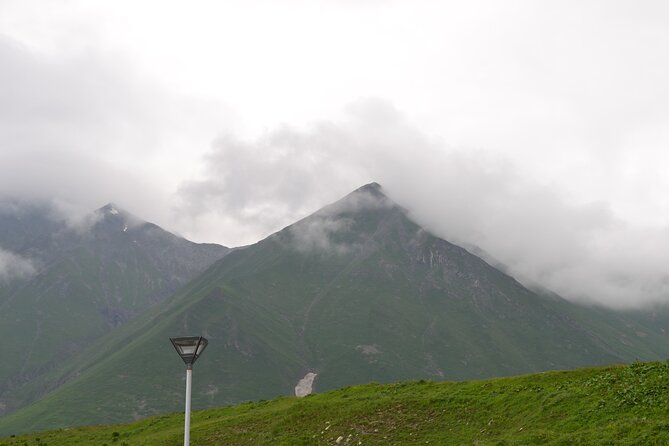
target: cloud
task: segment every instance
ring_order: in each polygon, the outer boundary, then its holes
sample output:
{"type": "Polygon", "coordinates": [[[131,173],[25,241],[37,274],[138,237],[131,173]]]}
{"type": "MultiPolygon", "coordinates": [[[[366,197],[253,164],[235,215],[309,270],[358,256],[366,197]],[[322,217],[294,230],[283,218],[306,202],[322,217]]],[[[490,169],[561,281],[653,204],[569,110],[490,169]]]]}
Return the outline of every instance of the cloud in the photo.
{"type": "Polygon", "coordinates": [[[6,250],[0,248],[0,282],[7,282],[16,279],[22,279],[27,278],[36,273],[36,267],[30,260],[6,250]]]}
{"type": "MultiPolygon", "coordinates": [[[[555,185],[534,180],[504,156],[481,150],[456,150],[426,136],[409,122],[401,112],[385,101],[372,98],[351,104],[343,120],[318,122],[302,130],[285,126],[267,132],[256,140],[241,140],[228,135],[217,140],[207,158],[207,175],[201,180],[184,183],[180,191],[184,212],[196,227],[203,221],[225,221],[218,228],[220,237],[230,234],[252,241],[255,234],[268,234],[312,212],[367,182],[378,181],[395,201],[409,210],[411,217],[437,235],[457,243],[479,246],[508,268],[511,274],[529,285],[541,285],[572,299],[623,307],[669,300],[669,277],[662,267],[669,262],[669,228],[642,227],[620,219],[606,201],[577,202],[555,185]]],[[[326,220],[305,232],[305,246],[327,248],[327,236],[341,227],[338,221],[326,220]]]]}
{"type": "Polygon", "coordinates": [[[67,214],[68,220],[76,219],[105,204],[114,201],[129,209],[140,210],[143,217],[154,221],[167,222],[169,215],[169,201],[178,181],[192,173],[193,167],[183,159],[197,152],[198,142],[204,150],[214,133],[206,130],[214,125],[212,121],[226,115],[216,106],[170,93],[157,84],[142,80],[130,61],[117,54],[85,51],[67,56],[56,57],[38,52],[14,40],[0,35],[0,143],[0,199],[6,198],[54,203],[67,214]]]}
{"type": "Polygon", "coordinates": [[[157,20],[152,5],[86,6],[70,1],[42,16],[26,1],[2,3],[1,28],[15,40],[0,36],[0,194],[51,203],[71,222],[112,200],[135,214],[199,241],[216,241],[231,245],[254,242],[368,182],[379,181],[421,224],[451,241],[480,245],[526,283],[541,283],[570,297],[626,305],[666,300],[664,275],[666,223],[669,219],[668,178],[663,169],[669,162],[668,108],[667,3],[653,1],[638,5],[586,1],[575,15],[573,5],[523,1],[511,3],[483,2],[373,2],[362,7],[334,2],[316,7],[260,5],[263,15],[243,2],[212,3],[184,16],[182,8],[167,6],[157,20]],[[339,114],[343,102],[368,94],[391,99],[406,115],[382,99],[360,100],[339,114]],[[246,134],[236,128],[237,115],[220,104],[233,103],[243,117],[246,134]],[[201,157],[219,130],[221,134],[206,157],[201,157]],[[313,124],[274,126],[283,121],[313,124]],[[179,97],[179,92],[213,99],[179,97]],[[270,128],[258,136],[257,128],[270,128]]]}
{"type": "Polygon", "coordinates": [[[52,199],[66,200],[89,210],[102,204],[97,201],[106,195],[131,196],[131,190],[139,187],[137,178],[113,166],[108,159],[109,152],[132,130],[129,121],[138,117],[131,110],[135,102],[129,97],[137,93],[98,61],[80,59],[67,62],[55,61],[31,52],[16,42],[0,37],[0,62],[3,67],[0,78],[0,144],[4,148],[0,154],[0,188],[5,196],[22,199],[48,201],[52,199]]]}
{"type": "Polygon", "coordinates": [[[300,251],[308,253],[324,253],[340,255],[358,250],[362,247],[355,237],[351,237],[351,228],[355,222],[349,215],[365,210],[374,210],[392,207],[394,203],[389,199],[376,191],[366,190],[357,190],[343,199],[324,207],[314,214],[305,219],[299,221],[290,226],[290,246],[300,251]]]}
{"type": "Polygon", "coordinates": [[[379,185],[374,183],[374,189],[367,186],[356,191],[348,195],[344,198],[319,210],[316,215],[320,218],[329,217],[341,218],[346,215],[352,213],[356,213],[365,210],[375,210],[393,207],[394,203],[387,197],[378,191],[379,185]]]}
{"type": "Polygon", "coordinates": [[[325,253],[339,255],[348,253],[354,246],[348,243],[338,242],[335,239],[335,235],[341,231],[347,230],[351,227],[353,220],[346,218],[329,218],[322,216],[315,216],[315,218],[310,219],[299,222],[290,228],[291,241],[290,245],[299,251],[309,253],[325,253]]]}
{"type": "Polygon", "coordinates": [[[186,226],[211,233],[215,232],[213,226],[218,225],[217,235],[222,239],[237,240],[244,242],[256,241],[259,234],[268,235],[276,229],[294,222],[296,218],[316,210],[328,199],[332,200],[362,184],[365,178],[363,169],[350,164],[340,162],[340,158],[352,143],[339,129],[323,124],[308,132],[300,132],[288,127],[283,127],[262,136],[256,141],[244,141],[229,135],[221,137],[213,144],[214,149],[206,158],[207,171],[204,179],[182,183],[179,194],[182,202],[178,216],[192,222],[186,226]]]}
{"type": "Polygon", "coordinates": [[[206,173],[204,179],[184,182],[178,191],[182,201],[179,214],[187,219],[193,218],[191,224],[206,231],[208,222],[224,222],[219,227],[219,237],[226,233],[230,238],[250,242],[255,241],[260,233],[266,235],[316,210],[329,201],[333,201],[363,184],[373,181],[381,163],[396,161],[401,154],[388,148],[411,147],[416,144],[427,145],[422,135],[402,122],[399,112],[382,101],[374,99],[354,104],[347,109],[349,119],[344,122],[316,122],[304,131],[286,125],[265,133],[256,140],[243,140],[231,135],[221,136],[213,145],[213,149],[206,158],[206,173]]]}

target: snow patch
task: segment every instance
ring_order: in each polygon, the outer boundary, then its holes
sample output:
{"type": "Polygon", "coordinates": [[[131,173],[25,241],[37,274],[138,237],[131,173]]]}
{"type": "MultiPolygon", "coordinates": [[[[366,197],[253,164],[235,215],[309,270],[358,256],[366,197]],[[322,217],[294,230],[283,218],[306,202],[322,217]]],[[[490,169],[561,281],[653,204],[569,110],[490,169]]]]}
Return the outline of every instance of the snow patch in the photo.
{"type": "Polygon", "coordinates": [[[123,228],[123,232],[126,232],[128,228],[128,226],[124,224],[123,228]]]}
{"type": "Polygon", "coordinates": [[[115,208],[111,207],[109,209],[109,213],[113,215],[119,215],[119,213],[115,208]]]}
{"type": "Polygon", "coordinates": [[[295,387],[295,397],[304,397],[312,393],[312,388],[314,380],[317,374],[312,372],[309,372],[301,379],[295,387]]]}

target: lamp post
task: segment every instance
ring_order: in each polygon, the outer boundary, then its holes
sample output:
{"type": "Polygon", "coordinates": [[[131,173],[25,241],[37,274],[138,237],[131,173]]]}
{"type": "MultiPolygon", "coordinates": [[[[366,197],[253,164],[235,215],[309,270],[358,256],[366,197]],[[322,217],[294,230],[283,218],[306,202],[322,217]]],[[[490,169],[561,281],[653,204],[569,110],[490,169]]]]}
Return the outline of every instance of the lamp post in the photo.
{"type": "Polygon", "coordinates": [[[201,336],[191,336],[187,337],[169,338],[177,352],[187,366],[186,375],[186,390],[185,413],[185,423],[184,446],[189,446],[190,433],[191,400],[192,378],[192,366],[202,353],[208,344],[208,340],[201,336]]]}

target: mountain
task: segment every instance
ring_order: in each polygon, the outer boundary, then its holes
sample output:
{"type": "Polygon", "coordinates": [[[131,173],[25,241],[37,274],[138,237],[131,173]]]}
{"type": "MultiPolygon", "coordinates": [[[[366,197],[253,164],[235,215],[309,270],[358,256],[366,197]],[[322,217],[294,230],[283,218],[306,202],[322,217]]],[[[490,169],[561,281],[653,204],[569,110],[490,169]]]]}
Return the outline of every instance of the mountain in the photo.
{"type": "Polygon", "coordinates": [[[167,297],[227,253],[229,249],[218,245],[193,243],[138,218],[111,203],[97,210],[74,226],[55,216],[51,208],[35,206],[0,210],[0,250],[11,254],[13,261],[27,265],[28,272],[0,278],[0,335],[3,357],[13,359],[0,362],[0,414],[7,413],[37,399],[60,384],[66,378],[53,382],[39,380],[52,370],[74,358],[82,350],[167,297]]]}
{"type": "Polygon", "coordinates": [[[316,374],[313,386],[319,392],[369,381],[392,382],[410,379],[462,380],[664,357],[669,353],[666,318],[651,323],[639,314],[624,314],[602,309],[578,306],[550,293],[537,294],[473,254],[426,231],[409,218],[407,211],[390,200],[375,182],[361,188],[333,204],[251,246],[231,252],[158,307],[154,307],[91,347],[58,376],[77,376],[39,402],[0,420],[0,432],[11,433],[80,424],[111,423],[181,409],[183,398],[183,366],[169,343],[169,336],[202,334],[209,339],[209,347],[194,368],[193,407],[209,407],[292,394],[297,383],[310,372],[316,374]]]}

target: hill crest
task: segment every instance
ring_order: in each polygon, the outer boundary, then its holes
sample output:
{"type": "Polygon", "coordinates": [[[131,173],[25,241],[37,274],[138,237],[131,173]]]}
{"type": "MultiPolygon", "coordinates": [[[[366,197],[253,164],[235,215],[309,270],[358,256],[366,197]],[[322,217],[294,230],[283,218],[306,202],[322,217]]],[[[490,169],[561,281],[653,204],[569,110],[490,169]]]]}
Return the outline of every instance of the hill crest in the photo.
{"type": "MultiPolygon", "coordinates": [[[[79,376],[41,402],[11,417],[16,426],[48,427],[49,415],[69,406],[71,423],[121,422],[131,414],[142,416],[180,409],[182,402],[182,367],[167,339],[172,336],[202,334],[210,340],[206,353],[198,362],[198,376],[193,389],[193,407],[206,407],[293,394],[296,385],[308,374],[317,374],[312,387],[319,392],[364,382],[393,382],[411,379],[471,379],[620,362],[636,358],[655,359],[669,352],[666,333],[658,326],[641,328],[636,319],[577,306],[559,298],[537,295],[512,278],[462,248],[430,234],[409,218],[406,211],[388,199],[378,184],[367,185],[257,243],[231,252],[161,305],[101,341],[90,350],[91,356],[70,365],[79,376]]],[[[8,425],[0,421],[0,430],[6,431],[8,425]]]]}

